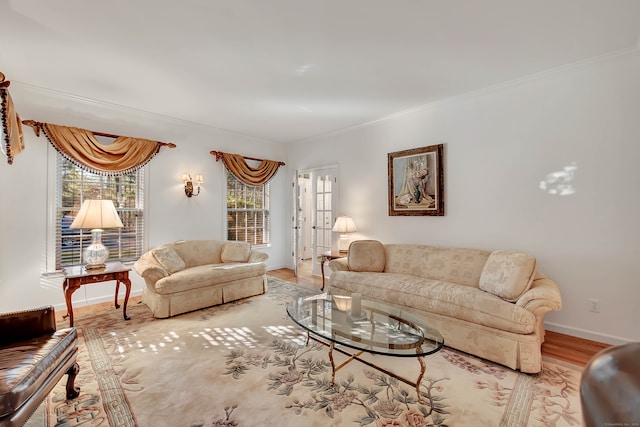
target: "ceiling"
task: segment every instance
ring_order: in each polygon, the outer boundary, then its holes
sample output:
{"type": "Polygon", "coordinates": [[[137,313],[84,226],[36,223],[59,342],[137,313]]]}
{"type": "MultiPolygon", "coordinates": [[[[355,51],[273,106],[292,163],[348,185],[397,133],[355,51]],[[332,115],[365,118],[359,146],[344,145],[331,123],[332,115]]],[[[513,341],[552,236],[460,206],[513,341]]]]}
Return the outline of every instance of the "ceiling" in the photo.
{"type": "Polygon", "coordinates": [[[85,0],[0,0],[0,70],[12,81],[101,102],[142,110],[276,142],[299,141],[373,121],[398,112],[618,50],[638,48],[640,31],[640,0],[184,0],[180,1],[132,0],[89,1],[85,0]]]}

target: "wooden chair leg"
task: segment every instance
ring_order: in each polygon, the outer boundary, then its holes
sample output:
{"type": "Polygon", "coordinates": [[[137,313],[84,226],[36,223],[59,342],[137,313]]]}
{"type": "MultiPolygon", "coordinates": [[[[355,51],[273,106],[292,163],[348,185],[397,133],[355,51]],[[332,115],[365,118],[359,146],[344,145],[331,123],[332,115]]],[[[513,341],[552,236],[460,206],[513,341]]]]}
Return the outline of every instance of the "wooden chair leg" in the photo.
{"type": "Polygon", "coordinates": [[[66,396],[68,400],[74,399],[79,395],[80,391],[80,387],[75,387],[74,382],[75,384],[75,379],[79,371],[79,366],[77,362],[68,369],[66,373],[68,377],[66,385],[66,396]]]}

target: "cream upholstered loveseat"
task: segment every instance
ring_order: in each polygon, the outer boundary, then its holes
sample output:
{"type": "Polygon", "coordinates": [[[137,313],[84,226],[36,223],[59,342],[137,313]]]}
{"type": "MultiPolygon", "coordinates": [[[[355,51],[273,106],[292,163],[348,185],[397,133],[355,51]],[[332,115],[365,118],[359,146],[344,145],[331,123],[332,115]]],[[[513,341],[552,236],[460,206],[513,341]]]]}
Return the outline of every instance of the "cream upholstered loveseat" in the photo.
{"type": "Polygon", "coordinates": [[[143,291],[143,302],[150,307],[154,317],[163,318],[264,293],[267,285],[266,264],[267,254],[251,250],[249,243],[218,240],[189,240],[176,242],[153,249],[142,255],[134,265],[136,272],[145,279],[146,285],[143,291]]]}
{"type": "Polygon", "coordinates": [[[403,306],[424,316],[444,337],[447,346],[529,373],[538,373],[542,368],[541,346],[544,339],[544,317],[547,312],[561,309],[561,297],[557,284],[537,271],[535,258],[524,253],[513,251],[487,251],[471,249],[448,248],[411,244],[385,244],[371,240],[353,241],[350,247],[348,257],[331,261],[328,293],[340,295],[360,294],[371,299],[403,306]]]}

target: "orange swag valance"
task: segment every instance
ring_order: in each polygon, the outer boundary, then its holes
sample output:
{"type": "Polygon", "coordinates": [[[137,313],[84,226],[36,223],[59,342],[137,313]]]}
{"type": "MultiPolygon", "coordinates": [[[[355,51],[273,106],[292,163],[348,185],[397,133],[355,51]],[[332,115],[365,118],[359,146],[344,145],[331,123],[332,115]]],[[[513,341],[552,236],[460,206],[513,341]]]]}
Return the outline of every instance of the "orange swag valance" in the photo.
{"type": "Polygon", "coordinates": [[[242,182],[250,186],[260,186],[265,184],[270,181],[277,172],[280,166],[285,166],[284,162],[245,157],[241,155],[226,153],[211,150],[210,154],[216,155],[216,161],[222,159],[225,166],[234,176],[242,182]],[[258,161],[261,163],[255,168],[248,165],[246,160],[253,160],[258,161]]]}
{"type": "Polygon", "coordinates": [[[13,164],[13,157],[24,150],[24,143],[22,127],[19,115],[15,110],[13,102],[8,90],[10,82],[5,80],[5,75],[0,72],[0,129],[3,136],[2,147],[2,151],[6,155],[8,164],[13,164]]]}
{"type": "Polygon", "coordinates": [[[23,124],[33,127],[35,134],[39,137],[41,129],[55,149],[72,162],[83,169],[96,173],[108,175],[121,175],[133,172],[140,168],[150,161],[164,145],[174,149],[175,144],[130,137],[101,133],[79,128],[37,122],[27,119],[23,124]],[[101,144],[94,136],[99,135],[115,138],[114,142],[110,144],[101,144]]]}

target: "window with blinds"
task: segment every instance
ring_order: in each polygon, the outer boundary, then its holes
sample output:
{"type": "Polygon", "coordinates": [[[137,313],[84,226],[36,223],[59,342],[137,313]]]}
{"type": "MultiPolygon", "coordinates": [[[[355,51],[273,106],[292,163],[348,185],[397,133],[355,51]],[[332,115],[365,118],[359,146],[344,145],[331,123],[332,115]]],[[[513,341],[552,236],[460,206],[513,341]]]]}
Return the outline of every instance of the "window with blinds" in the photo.
{"type": "Polygon", "coordinates": [[[102,242],[110,251],[109,260],[131,261],[140,257],[143,251],[144,212],[143,208],[144,194],[144,167],[130,174],[118,176],[110,176],[89,172],[78,167],[61,155],[57,153],[57,196],[55,225],[56,229],[55,238],[56,252],[55,263],[56,269],[82,263],[82,249],[87,247],[91,241],[91,230],[79,229],[71,229],[70,226],[85,199],[109,199],[113,201],[124,227],[120,229],[105,229],[102,235],[102,242]]]}
{"type": "Polygon", "coordinates": [[[244,184],[227,171],[227,239],[231,241],[244,241],[256,246],[267,246],[270,242],[270,226],[269,201],[270,183],[255,187],[244,184]]]}

